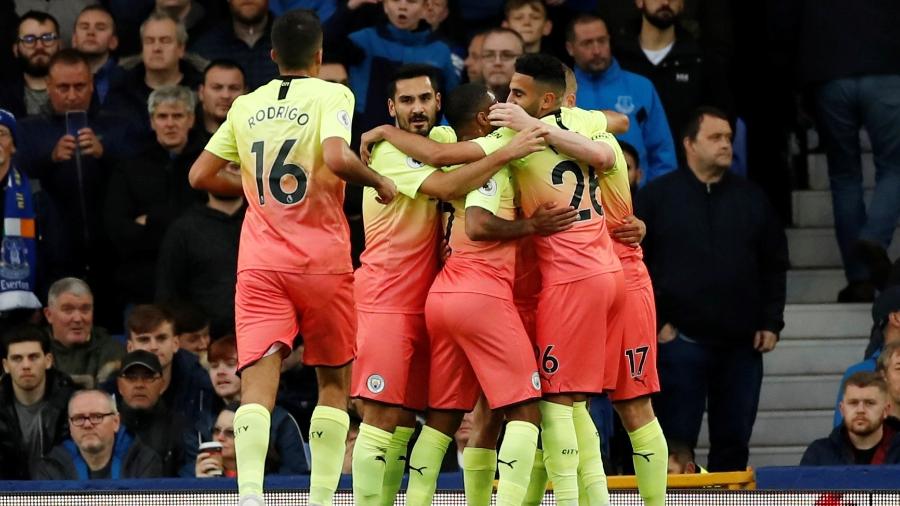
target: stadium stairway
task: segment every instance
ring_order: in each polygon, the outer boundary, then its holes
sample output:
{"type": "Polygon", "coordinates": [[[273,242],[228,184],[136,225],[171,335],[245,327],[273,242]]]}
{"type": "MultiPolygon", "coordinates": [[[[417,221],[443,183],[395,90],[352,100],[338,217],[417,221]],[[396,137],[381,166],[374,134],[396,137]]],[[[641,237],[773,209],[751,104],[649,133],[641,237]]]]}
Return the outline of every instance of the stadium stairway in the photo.
{"type": "MultiPolygon", "coordinates": [[[[777,348],[763,359],[765,369],[758,415],[751,440],[750,466],[798,465],[806,446],[815,439],[825,437],[831,430],[834,404],[841,377],[846,367],[862,359],[871,326],[871,304],[839,304],[835,302],[838,291],[846,285],[834,232],[831,198],[825,154],[809,154],[808,159],[809,189],[793,191],[793,227],[787,230],[791,268],[787,277],[787,306],[785,312],[786,325],[777,348]]],[[[871,153],[863,153],[864,185],[869,191],[874,184],[874,165],[871,153]]],[[[705,464],[709,445],[705,419],[697,451],[699,463],[705,464]]],[[[897,228],[889,255],[893,258],[900,256],[900,228],[897,228]]]]}

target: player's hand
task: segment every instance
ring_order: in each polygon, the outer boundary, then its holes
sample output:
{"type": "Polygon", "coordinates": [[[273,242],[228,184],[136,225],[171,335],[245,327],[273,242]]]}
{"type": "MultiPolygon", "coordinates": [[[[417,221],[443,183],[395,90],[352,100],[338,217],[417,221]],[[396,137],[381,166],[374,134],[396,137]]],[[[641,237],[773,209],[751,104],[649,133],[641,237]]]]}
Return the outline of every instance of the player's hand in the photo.
{"type": "Polygon", "coordinates": [[[658,334],[658,343],[664,344],[672,341],[676,338],[678,333],[676,328],[670,323],[666,323],[660,330],[658,334]]]}
{"type": "Polygon", "coordinates": [[[625,224],[615,228],[611,232],[614,239],[623,244],[636,246],[641,243],[646,234],[646,226],[644,222],[633,215],[624,218],[625,224]]]}
{"type": "Polygon", "coordinates": [[[441,263],[445,263],[452,253],[452,250],[447,239],[442,239],[439,251],[440,253],[440,259],[441,263]]]}
{"type": "Polygon", "coordinates": [[[527,128],[540,124],[540,120],[531,116],[518,105],[510,103],[497,103],[492,106],[488,117],[492,125],[498,127],[507,127],[516,131],[521,131],[527,128]]]}
{"type": "Polygon", "coordinates": [[[771,331],[763,330],[755,332],[753,345],[756,350],[762,353],[766,353],[773,350],[776,346],[778,339],[777,335],[771,331]]]}
{"type": "Polygon", "coordinates": [[[75,137],[67,134],[60,138],[54,148],[51,154],[52,161],[57,163],[65,161],[71,160],[74,155],[77,145],[75,137]]]}
{"type": "Polygon", "coordinates": [[[201,452],[203,453],[198,454],[195,464],[195,476],[199,478],[207,477],[220,476],[223,474],[223,465],[221,453],[201,452]]]}
{"type": "Polygon", "coordinates": [[[546,147],[545,137],[549,134],[549,129],[544,125],[538,125],[524,129],[517,134],[503,149],[507,150],[510,160],[516,160],[542,150],[546,147]]]}
{"type": "Polygon", "coordinates": [[[397,192],[397,188],[393,181],[380,175],[379,178],[379,185],[374,188],[378,194],[377,201],[382,204],[385,205],[389,204],[396,196],[397,192]]]}
{"type": "Polygon", "coordinates": [[[543,236],[547,236],[559,232],[570,229],[578,219],[578,211],[571,206],[567,207],[556,208],[556,202],[547,202],[539,206],[530,219],[534,228],[534,233],[543,236]]]}
{"type": "Polygon", "coordinates": [[[362,134],[360,144],[360,157],[364,164],[368,166],[371,158],[371,151],[375,144],[384,139],[383,127],[379,126],[362,134]]]}
{"type": "Polygon", "coordinates": [[[135,218],[134,222],[140,225],[145,226],[146,226],[147,222],[147,216],[148,215],[144,214],[135,218]]]}
{"type": "Polygon", "coordinates": [[[82,154],[98,158],[102,157],[104,150],[103,146],[99,139],[95,134],[91,128],[83,128],[78,131],[78,144],[81,150],[82,154]]]}

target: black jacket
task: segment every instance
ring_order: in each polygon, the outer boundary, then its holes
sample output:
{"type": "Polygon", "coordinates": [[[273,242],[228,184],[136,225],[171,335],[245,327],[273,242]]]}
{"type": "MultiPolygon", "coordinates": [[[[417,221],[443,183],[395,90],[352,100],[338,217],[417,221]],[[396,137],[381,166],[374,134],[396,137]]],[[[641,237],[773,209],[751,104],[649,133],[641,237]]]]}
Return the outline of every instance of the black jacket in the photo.
{"type": "Polygon", "coordinates": [[[202,204],[195,204],[173,223],[165,235],[160,248],[157,266],[156,291],[157,301],[164,302],[192,301],[202,308],[211,321],[212,331],[215,336],[234,331],[234,300],[236,280],[238,247],[244,215],[243,208],[232,216],[202,204]]]}
{"type": "MultiPolygon", "coordinates": [[[[13,391],[12,378],[6,374],[0,380],[0,480],[29,480],[29,457],[26,449],[22,443],[22,434],[15,408],[15,399],[13,391]]],[[[45,454],[68,437],[67,407],[69,399],[76,387],[67,375],[52,368],[46,371],[46,386],[45,397],[46,403],[42,410],[42,427],[43,439],[42,444],[45,454]]]]}
{"type": "Polygon", "coordinates": [[[707,185],[698,180],[688,168],[682,168],[655,179],[636,195],[635,214],[646,222],[647,234],[642,245],[655,290],[658,324],[671,323],[689,337],[708,344],[749,344],[757,330],[780,331],[783,327],[788,255],[785,233],[764,193],[757,185],[727,171],[719,182],[707,185]]]}
{"type": "Polygon", "coordinates": [[[184,463],[184,441],[187,423],[181,414],[169,410],[161,400],[151,409],[147,410],[131,408],[124,403],[121,396],[117,396],[122,423],[133,434],[145,445],[153,450],[159,455],[162,465],[162,476],[169,477],[176,477],[180,468],[184,463]]]}
{"type": "MultiPolygon", "coordinates": [[[[834,429],[828,437],[816,440],[805,451],[800,464],[802,466],[833,466],[856,465],[852,445],[846,433],[846,429],[843,424],[834,429]]],[[[900,464],[900,420],[889,416],[884,423],[885,434],[880,444],[886,453],[883,464],[900,464]]]]}
{"type": "Polygon", "coordinates": [[[189,169],[203,147],[195,138],[189,138],[188,144],[180,154],[173,157],[155,141],[136,159],[122,161],[112,174],[105,202],[105,226],[118,257],[116,281],[125,301],[132,303],[149,303],[154,300],[156,272],[156,261],[163,236],[172,222],[194,203],[206,201],[205,193],[192,189],[188,180],[189,169]],[[143,215],[147,216],[145,225],[138,224],[135,219],[143,215]]]}

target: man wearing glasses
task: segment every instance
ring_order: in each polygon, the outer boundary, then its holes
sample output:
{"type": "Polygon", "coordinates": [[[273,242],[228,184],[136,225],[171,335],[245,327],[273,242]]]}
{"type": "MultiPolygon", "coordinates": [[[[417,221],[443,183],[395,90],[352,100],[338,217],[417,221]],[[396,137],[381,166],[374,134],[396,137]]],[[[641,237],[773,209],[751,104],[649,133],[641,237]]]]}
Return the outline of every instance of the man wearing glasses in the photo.
{"type": "Polygon", "coordinates": [[[23,15],[18,24],[17,37],[12,50],[21,70],[21,74],[16,73],[7,80],[0,91],[0,104],[20,118],[30,115],[38,115],[49,111],[49,100],[47,90],[47,78],[50,59],[60,48],[59,26],[55,18],[43,12],[29,11],[23,15]]]}
{"type": "Polygon", "coordinates": [[[485,34],[480,56],[483,77],[483,81],[500,101],[505,101],[509,93],[509,85],[515,70],[515,60],[524,53],[524,41],[518,33],[508,28],[495,28],[485,34]]]}
{"type": "Polygon", "coordinates": [[[161,477],[162,466],[160,458],[155,451],[139,442],[129,431],[122,426],[115,402],[111,396],[99,390],[82,390],[76,392],[69,401],[68,410],[70,438],[54,448],[34,469],[32,478],[38,480],[73,480],[141,478],[161,477]]]}

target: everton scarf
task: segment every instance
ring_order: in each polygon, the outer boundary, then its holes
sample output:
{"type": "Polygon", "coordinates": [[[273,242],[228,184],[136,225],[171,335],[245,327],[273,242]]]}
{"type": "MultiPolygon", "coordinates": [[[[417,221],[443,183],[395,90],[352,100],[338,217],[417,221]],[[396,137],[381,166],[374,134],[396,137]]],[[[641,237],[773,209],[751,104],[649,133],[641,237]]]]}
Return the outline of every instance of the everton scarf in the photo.
{"type": "Polygon", "coordinates": [[[24,308],[40,309],[41,305],[34,293],[35,287],[36,248],[35,217],[30,184],[26,176],[11,165],[4,186],[2,247],[0,247],[0,311],[24,308]]]}

